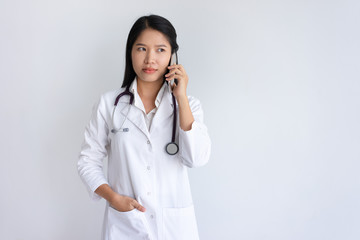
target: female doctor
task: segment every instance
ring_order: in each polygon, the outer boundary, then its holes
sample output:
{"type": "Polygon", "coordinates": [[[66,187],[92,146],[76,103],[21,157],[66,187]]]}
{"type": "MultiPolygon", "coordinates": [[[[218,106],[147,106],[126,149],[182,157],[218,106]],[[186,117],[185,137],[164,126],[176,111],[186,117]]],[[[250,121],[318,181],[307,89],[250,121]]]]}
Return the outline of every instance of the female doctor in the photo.
{"type": "Polygon", "coordinates": [[[187,169],[202,166],[209,161],[211,143],[203,119],[203,111],[198,99],[185,95],[189,78],[183,66],[177,64],[169,65],[171,56],[177,53],[176,31],[168,19],[155,15],[140,17],[131,28],[127,39],[125,72],[122,88],[104,93],[94,107],[91,119],[85,130],[85,135],[78,161],[78,172],[93,199],[106,199],[106,207],[101,238],[105,240],[140,239],[163,240],[192,240],[199,239],[187,169]],[[106,178],[103,171],[103,160],[108,156],[108,169],[106,178]],[[169,83],[176,78],[175,83],[169,83]]]}

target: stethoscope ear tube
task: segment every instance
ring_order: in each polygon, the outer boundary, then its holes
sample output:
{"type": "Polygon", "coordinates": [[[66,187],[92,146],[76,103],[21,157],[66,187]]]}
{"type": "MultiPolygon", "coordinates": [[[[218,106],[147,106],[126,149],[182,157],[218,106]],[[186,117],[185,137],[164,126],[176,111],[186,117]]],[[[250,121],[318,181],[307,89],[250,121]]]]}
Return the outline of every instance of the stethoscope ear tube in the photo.
{"type": "Polygon", "coordinates": [[[111,131],[111,132],[115,134],[116,133],[120,131],[124,132],[128,132],[129,130],[129,128],[123,128],[123,126],[126,120],[131,108],[131,106],[129,103],[127,114],[126,112],[126,116],[122,122],[120,126],[120,128],[116,129],[115,126],[114,119],[114,115],[116,107],[117,106],[114,106],[112,114],[112,123],[113,127],[111,131]]]}
{"type": "Polygon", "coordinates": [[[130,100],[129,104],[132,105],[134,98],[134,94],[130,92],[129,87],[131,86],[127,86],[125,91],[119,94],[116,98],[115,103],[114,101],[114,106],[116,107],[120,98],[125,95],[129,95],[130,96],[130,100]]]}
{"type": "Polygon", "coordinates": [[[111,132],[115,134],[116,133],[122,130],[124,132],[128,132],[129,130],[128,128],[124,128],[124,130],[122,127],[128,115],[132,104],[134,99],[134,95],[129,90],[129,86],[127,86],[125,91],[119,94],[116,98],[114,104],[114,106],[112,114],[112,121],[113,127],[111,131],[111,132]],[[123,95],[128,95],[130,96],[129,107],[125,118],[120,126],[120,128],[116,129],[115,127],[114,120],[114,116],[115,110],[117,106],[119,100],[123,95]]]}

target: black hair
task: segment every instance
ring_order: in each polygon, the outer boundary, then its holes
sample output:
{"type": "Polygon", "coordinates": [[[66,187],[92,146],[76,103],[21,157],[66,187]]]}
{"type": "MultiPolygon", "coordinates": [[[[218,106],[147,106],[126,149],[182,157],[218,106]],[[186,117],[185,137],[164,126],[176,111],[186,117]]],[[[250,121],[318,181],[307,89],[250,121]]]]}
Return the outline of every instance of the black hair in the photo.
{"type": "Polygon", "coordinates": [[[130,31],[128,36],[126,48],[126,61],[124,77],[122,87],[126,87],[130,86],[136,75],[135,70],[134,72],[131,55],[133,45],[140,34],[146,29],[150,28],[158,31],[164,34],[167,38],[171,46],[171,52],[172,54],[178,51],[179,47],[176,40],[177,35],[174,27],[168,20],[163,17],[156,15],[145,16],[141,17],[135,22],[130,31]]]}

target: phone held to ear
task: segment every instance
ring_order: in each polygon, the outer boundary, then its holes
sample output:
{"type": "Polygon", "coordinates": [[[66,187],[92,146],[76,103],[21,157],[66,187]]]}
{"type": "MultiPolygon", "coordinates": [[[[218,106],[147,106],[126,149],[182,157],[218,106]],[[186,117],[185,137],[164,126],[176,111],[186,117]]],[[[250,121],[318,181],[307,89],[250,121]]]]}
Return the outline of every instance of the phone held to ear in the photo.
{"type": "MultiPolygon", "coordinates": [[[[170,63],[169,66],[176,64],[178,64],[178,59],[177,54],[178,53],[174,52],[171,57],[170,63]]],[[[175,82],[175,84],[176,86],[178,82],[177,79],[176,80],[175,78],[171,80],[170,83],[170,87],[172,87],[175,82]]]]}

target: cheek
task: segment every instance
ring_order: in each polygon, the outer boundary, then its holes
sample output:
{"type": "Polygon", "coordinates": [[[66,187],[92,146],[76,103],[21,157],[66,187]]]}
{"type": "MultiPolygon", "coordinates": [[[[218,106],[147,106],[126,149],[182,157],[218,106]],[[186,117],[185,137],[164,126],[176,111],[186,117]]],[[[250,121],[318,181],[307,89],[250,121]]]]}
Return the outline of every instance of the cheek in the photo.
{"type": "Polygon", "coordinates": [[[159,72],[163,75],[167,73],[168,71],[167,66],[169,65],[163,65],[163,67],[162,65],[160,69],[159,67],[159,72]]]}
{"type": "Polygon", "coordinates": [[[132,63],[134,71],[137,72],[140,67],[141,69],[141,64],[139,64],[139,58],[136,54],[134,55],[133,53],[132,58],[132,63]]]}
{"type": "Polygon", "coordinates": [[[165,58],[160,61],[162,62],[159,62],[159,67],[161,67],[161,68],[164,72],[168,70],[167,68],[169,65],[170,58],[165,57],[165,58]]]}

